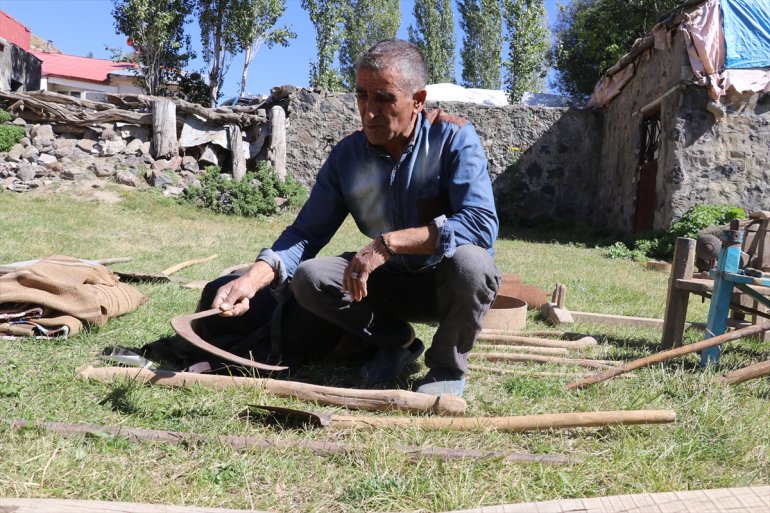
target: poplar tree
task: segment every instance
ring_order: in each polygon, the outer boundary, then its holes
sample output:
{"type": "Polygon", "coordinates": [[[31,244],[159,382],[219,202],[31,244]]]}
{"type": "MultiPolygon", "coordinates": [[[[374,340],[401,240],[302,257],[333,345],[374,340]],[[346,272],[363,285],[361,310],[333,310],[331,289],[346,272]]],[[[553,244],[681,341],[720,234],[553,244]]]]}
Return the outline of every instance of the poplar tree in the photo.
{"type": "Polygon", "coordinates": [[[134,50],[133,54],[125,55],[119,50],[114,50],[118,59],[130,61],[138,65],[138,79],[149,94],[154,95],[163,94],[166,83],[175,78],[178,71],[184,68],[193,54],[189,36],[184,34],[184,25],[192,10],[191,0],[114,0],[112,14],[116,31],[127,36],[134,50]]]}
{"type": "Polygon", "coordinates": [[[350,0],[349,5],[344,14],[344,21],[343,40],[340,51],[340,62],[345,89],[352,90],[355,84],[355,66],[357,59],[375,43],[380,40],[395,37],[400,25],[400,0],[350,0]]]}
{"type": "Polygon", "coordinates": [[[455,53],[454,30],[454,17],[451,6],[451,0],[416,0],[413,11],[416,26],[408,27],[409,40],[420,48],[425,56],[428,69],[428,83],[455,83],[455,53]]]}
{"type": "Polygon", "coordinates": [[[508,43],[509,56],[505,64],[506,72],[506,89],[510,96],[511,104],[520,102],[525,92],[541,92],[545,89],[549,63],[550,45],[549,40],[550,34],[547,15],[543,0],[503,0],[504,17],[506,26],[506,39],[508,43]]]}
{"type": "Polygon", "coordinates": [[[458,0],[458,7],[460,18],[460,25],[464,32],[463,45],[461,52],[461,59],[463,67],[462,75],[463,85],[467,87],[490,89],[497,89],[501,87],[502,46],[503,42],[502,31],[502,18],[499,0],[458,0]]]}
{"type": "Polygon", "coordinates": [[[315,27],[317,59],[310,63],[309,81],[311,86],[323,88],[330,91],[343,91],[343,80],[340,72],[334,65],[341,45],[345,5],[341,0],[301,0],[301,7],[308,12],[311,21],[315,27]]]}

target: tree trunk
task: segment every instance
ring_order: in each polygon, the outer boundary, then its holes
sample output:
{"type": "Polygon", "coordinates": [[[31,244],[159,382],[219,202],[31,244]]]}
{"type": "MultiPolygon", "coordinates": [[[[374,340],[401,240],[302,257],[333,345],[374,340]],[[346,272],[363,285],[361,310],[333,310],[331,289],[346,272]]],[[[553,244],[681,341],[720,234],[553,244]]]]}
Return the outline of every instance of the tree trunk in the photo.
{"type": "Polygon", "coordinates": [[[241,130],[239,126],[231,123],[227,128],[228,140],[228,145],[230,149],[232,157],[232,172],[233,180],[237,182],[242,180],[246,172],[246,162],[243,145],[241,130]]]}
{"type": "Polygon", "coordinates": [[[274,106],[270,112],[270,125],[271,141],[268,153],[268,159],[273,166],[277,174],[281,180],[286,180],[286,123],[285,112],[281,106],[274,106]]]}
{"type": "Polygon", "coordinates": [[[155,100],[153,107],[153,157],[158,158],[174,157],[178,155],[178,144],[176,124],[176,105],[173,101],[165,99],[155,100]]]}

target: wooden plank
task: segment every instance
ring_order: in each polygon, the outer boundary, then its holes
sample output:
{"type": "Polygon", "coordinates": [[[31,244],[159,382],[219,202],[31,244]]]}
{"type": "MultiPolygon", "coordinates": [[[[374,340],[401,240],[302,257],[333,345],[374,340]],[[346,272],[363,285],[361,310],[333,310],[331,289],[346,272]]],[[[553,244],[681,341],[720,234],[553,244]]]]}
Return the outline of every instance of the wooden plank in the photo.
{"type": "Polygon", "coordinates": [[[173,101],[166,99],[158,99],[153,104],[153,137],[152,144],[154,158],[160,158],[173,157],[178,155],[178,143],[176,123],[176,105],[173,101]]]}
{"type": "Polygon", "coordinates": [[[696,240],[680,237],[676,239],[672,269],[669,278],[665,311],[661,340],[664,348],[669,348],[681,345],[684,331],[689,300],[689,292],[676,287],[677,280],[691,277],[693,272],[696,240]]]}
{"type": "Polygon", "coordinates": [[[455,510],[446,513],[564,513],[569,512],[592,513],[627,513],[631,512],[658,513],[721,513],[729,511],[731,513],[767,513],[770,509],[770,486],[748,487],[638,494],[576,499],[562,499],[558,500],[489,506],[471,509],[455,510]]]}
{"type": "Polygon", "coordinates": [[[664,323],[663,319],[616,315],[587,312],[582,312],[570,311],[575,322],[631,326],[647,328],[654,328],[661,329],[664,323]]]}

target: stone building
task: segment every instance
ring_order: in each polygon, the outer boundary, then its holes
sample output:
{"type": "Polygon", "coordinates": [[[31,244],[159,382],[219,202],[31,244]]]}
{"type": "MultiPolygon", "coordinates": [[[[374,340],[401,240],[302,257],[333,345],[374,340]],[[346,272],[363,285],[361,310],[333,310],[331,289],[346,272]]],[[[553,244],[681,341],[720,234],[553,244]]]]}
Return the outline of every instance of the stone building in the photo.
{"type": "Polygon", "coordinates": [[[30,52],[31,33],[28,28],[0,9],[0,90],[11,91],[27,91],[40,89],[41,67],[41,61],[30,52]]]}
{"type": "Polygon", "coordinates": [[[594,179],[596,210],[592,215],[598,222],[627,232],[651,229],[665,229],[694,204],[735,204],[749,211],[770,209],[770,38],[770,3],[765,0],[701,0],[690,2],[669,14],[652,29],[651,33],[637,41],[629,53],[608,71],[596,87],[588,106],[600,109],[603,116],[601,156],[594,179]]]}

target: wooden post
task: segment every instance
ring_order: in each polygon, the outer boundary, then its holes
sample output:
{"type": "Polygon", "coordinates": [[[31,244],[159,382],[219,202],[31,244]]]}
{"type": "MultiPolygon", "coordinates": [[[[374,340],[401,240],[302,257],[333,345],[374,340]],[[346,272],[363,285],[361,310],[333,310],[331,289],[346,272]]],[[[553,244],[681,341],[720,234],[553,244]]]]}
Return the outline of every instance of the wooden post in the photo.
{"type": "Polygon", "coordinates": [[[669,279],[667,297],[661,341],[664,348],[677,347],[681,345],[684,330],[689,299],[689,291],[677,288],[676,283],[678,279],[692,279],[696,240],[681,237],[676,240],[672,267],[669,279]]]}
{"type": "Polygon", "coordinates": [[[173,157],[178,155],[178,145],[176,119],[176,105],[173,101],[166,99],[153,101],[153,156],[156,158],[164,158],[173,157]]]}
{"type": "Polygon", "coordinates": [[[271,139],[270,146],[268,150],[268,159],[273,166],[277,174],[281,180],[286,180],[286,119],[285,112],[281,106],[274,106],[270,111],[270,129],[271,139]]]}
{"type": "Polygon", "coordinates": [[[231,124],[227,126],[228,144],[232,158],[232,172],[233,180],[237,182],[242,180],[246,172],[246,162],[243,145],[241,130],[240,126],[236,124],[231,124]]]}

